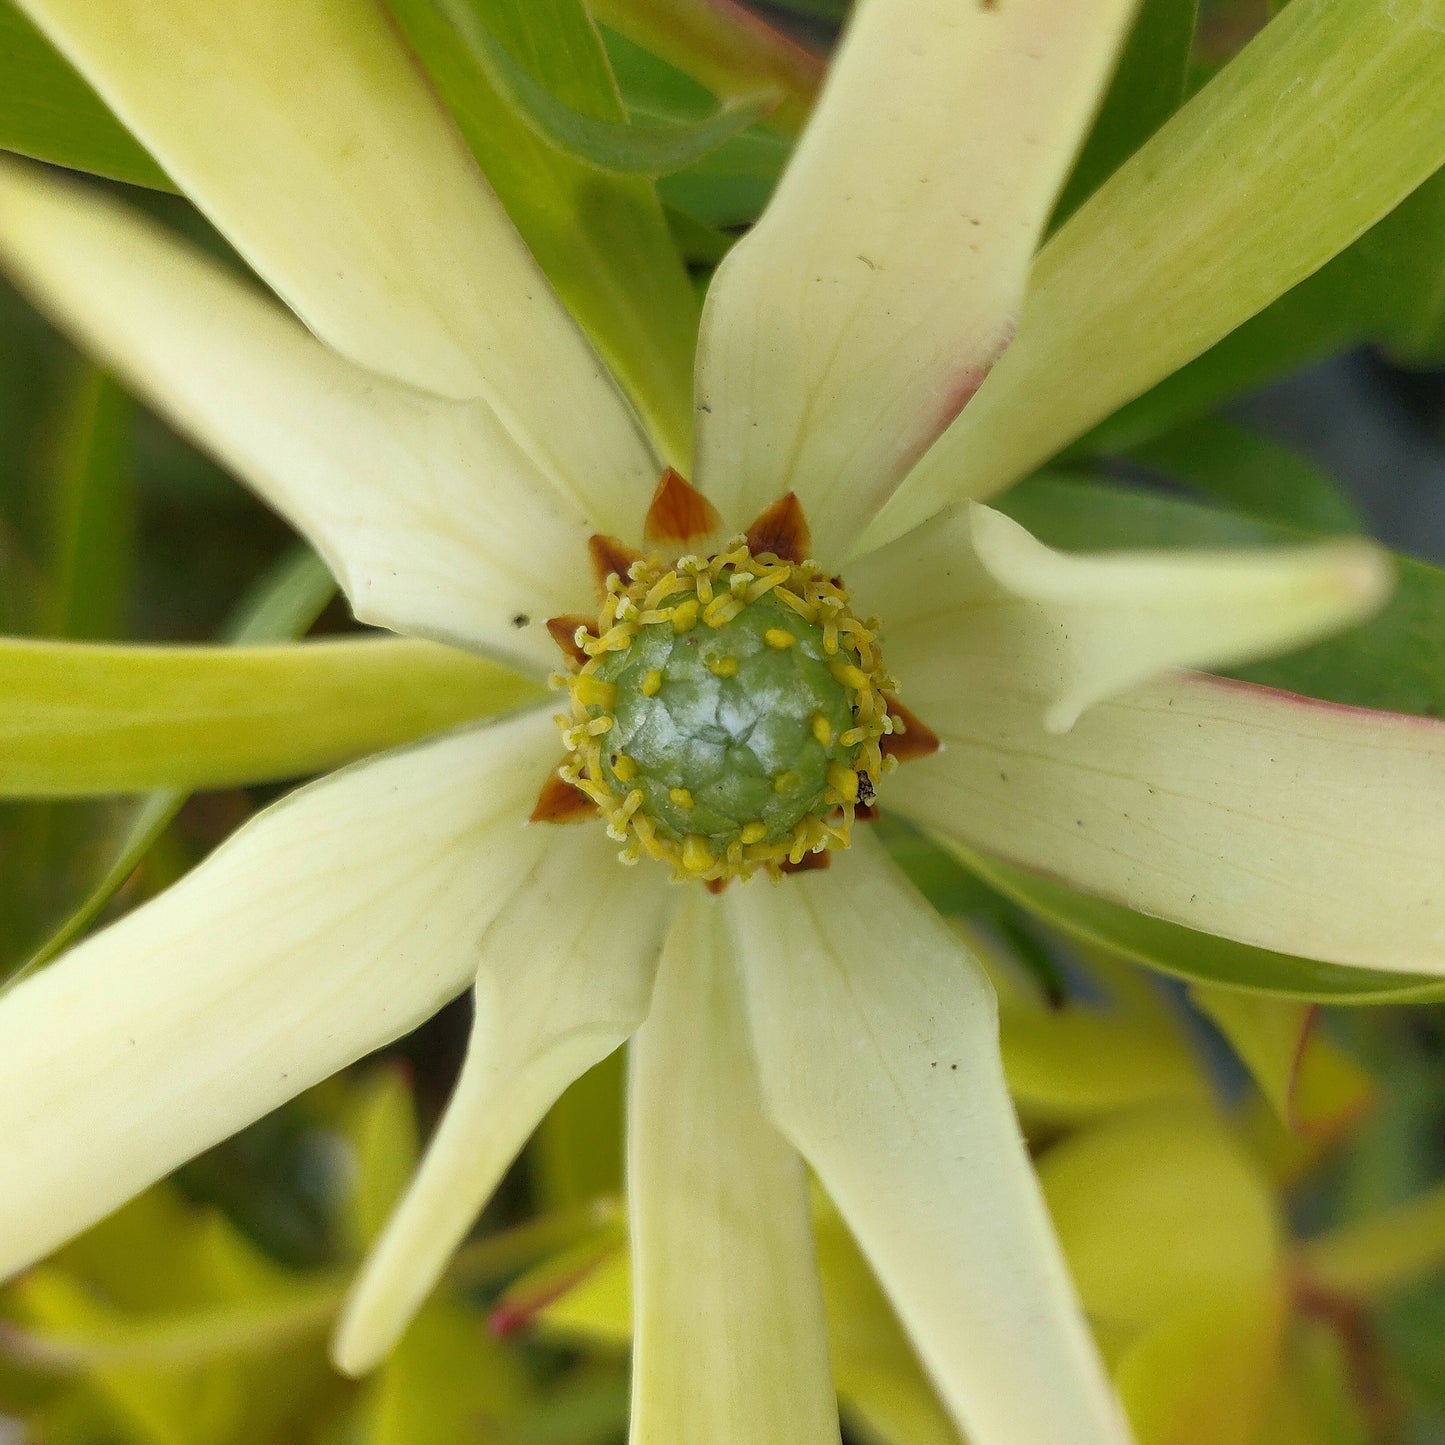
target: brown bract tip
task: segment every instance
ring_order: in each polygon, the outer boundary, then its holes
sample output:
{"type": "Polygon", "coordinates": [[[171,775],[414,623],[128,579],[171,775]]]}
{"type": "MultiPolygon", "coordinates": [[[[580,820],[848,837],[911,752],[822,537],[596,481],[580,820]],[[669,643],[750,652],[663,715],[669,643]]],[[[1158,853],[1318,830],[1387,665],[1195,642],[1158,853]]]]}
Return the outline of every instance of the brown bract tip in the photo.
{"type": "Polygon", "coordinates": [[[939,750],[940,742],[936,734],[913,713],[885,691],[884,696],[890,715],[901,729],[885,735],[879,740],[880,751],[886,756],[894,757],[901,763],[925,757],[939,750]]]}
{"type": "Polygon", "coordinates": [[[793,873],[826,869],[832,866],[832,851],[806,852],[796,864],[790,860],[784,860],[778,866],[783,873],[793,873]]]}
{"type": "Polygon", "coordinates": [[[752,554],[772,553],[781,560],[797,564],[805,560],[811,546],[811,537],[801,504],[795,493],[791,491],[768,507],[753,521],[746,534],[747,546],[752,554]]]}
{"type": "Polygon", "coordinates": [[[596,815],[596,804],[581,790],[554,773],[548,779],[540,791],[537,802],[529,818],[530,822],[568,823],[596,815]]]}
{"type": "Polygon", "coordinates": [[[704,879],[704,885],[708,892],[715,896],[721,895],[728,885],[729,880],[725,878],[704,879]]]}
{"type": "Polygon", "coordinates": [[[596,635],[596,619],[580,614],[565,614],[547,620],[545,625],[554,642],[570,659],[583,666],[588,661],[588,654],[577,644],[576,637],[579,628],[596,635]]]}
{"type": "Polygon", "coordinates": [[[646,514],[643,531],[644,540],[650,543],[683,542],[718,531],[722,527],[721,518],[715,507],[674,469],[669,466],[663,473],[646,514]]]}
{"type": "Polygon", "coordinates": [[[608,577],[614,573],[626,581],[631,566],[641,558],[641,554],[615,537],[601,534],[595,534],[589,539],[588,548],[599,596],[606,597],[608,577]]]}

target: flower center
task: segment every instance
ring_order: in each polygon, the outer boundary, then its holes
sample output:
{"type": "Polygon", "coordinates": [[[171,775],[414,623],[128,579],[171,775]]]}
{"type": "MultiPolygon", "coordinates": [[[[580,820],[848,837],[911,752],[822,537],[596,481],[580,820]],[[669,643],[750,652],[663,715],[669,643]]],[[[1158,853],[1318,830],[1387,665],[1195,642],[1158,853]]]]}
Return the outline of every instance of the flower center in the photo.
{"type": "Polygon", "coordinates": [[[562,722],[569,755],[561,775],[596,802],[629,863],[646,854],[671,863],[676,877],[715,881],[801,866],[808,855],[847,845],[857,804],[870,804],[885,763],[879,741],[893,729],[883,689],[893,685],[884,670],[873,623],[855,617],[839,580],[825,576],[811,563],[794,564],[767,552],[754,555],[742,539],[712,557],[633,563],[626,579],[613,574],[595,631],[578,627],[575,640],[587,660],[567,681],[572,707],[562,722]]]}

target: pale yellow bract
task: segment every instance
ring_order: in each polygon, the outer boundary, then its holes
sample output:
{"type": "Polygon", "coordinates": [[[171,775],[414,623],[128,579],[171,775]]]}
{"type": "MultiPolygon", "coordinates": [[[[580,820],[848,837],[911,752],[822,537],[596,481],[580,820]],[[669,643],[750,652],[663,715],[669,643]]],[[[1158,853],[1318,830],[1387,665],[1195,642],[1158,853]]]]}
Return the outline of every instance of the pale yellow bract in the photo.
{"type": "MultiPolygon", "coordinates": [[[[861,1245],[953,1418],[974,1445],[1122,1445],[1129,1434],[1076,1302],[999,1067],[995,994],[975,956],[860,828],[829,870],[738,884],[717,900],[653,867],[621,868],[602,826],[525,826],[559,743],[546,702],[354,764],[267,808],[191,875],[0,999],[0,1277],[22,1269],[191,1156],[472,990],[476,1013],[468,1058],[422,1166],[356,1283],[334,1347],[343,1369],[365,1371],[393,1344],[540,1118],[575,1078],[631,1038],[629,1164],[636,1324],[632,1437],[640,1445],[830,1445],[838,1431],[809,1223],[808,1166],[861,1245]]],[[[766,213],[711,283],[697,359],[695,480],[732,534],[784,492],[801,499],[822,567],[844,571],[857,616],[881,618],[889,668],[944,747],[891,778],[886,804],[932,832],[1195,929],[1336,963],[1444,974],[1445,726],[1330,707],[1175,669],[1225,665],[1321,637],[1370,612],[1388,588],[1387,566],[1366,542],[1223,555],[1060,556],[940,474],[930,449],[981,385],[990,459],[1026,454],[1054,393],[993,408],[986,378],[1023,308],[1025,376],[1087,373],[1090,355],[1050,356],[1047,309],[1022,305],[1034,253],[1131,16],[1129,0],[862,0],[812,120],[766,213]],[[891,496],[906,495],[909,532],[869,551],[864,532],[891,496]]],[[[376,0],[20,0],[272,292],[267,296],[110,198],[13,161],[0,163],[0,264],[62,326],[283,514],[325,556],[360,620],[483,654],[541,678],[556,664],[544,621],[590,610],[589,536],[632,542],[662,465],[635,409],[549,288],[376,0]]],[[[1356,232],[1415,183],[1343,125],[1332,153],[1331,194],[1367,196],[1356,232]]],[[[1049,296],[1067,295],[1070,235],[1110,235],[1108,208],[1171,176],[1159,155],[1121,173],[1050,245],[1049,296]]],[[[1437,97],[1442,47],[1422,4],[1380,43],[1415,48],[1405,83],[1437,97]]],[[[1296,0],[1255,46],[1307,44],[1312,14],[1372,8],[1296,0]]],[[[1232,260],[1222,240],[1198,284],[1229,289],[1232,260]]],[[[1154,350],[1136,355],[1129,386],[1147,387],[1154,350]]],[[[1199,299],[1171,271],[1170,305],[1199,299]]]]}

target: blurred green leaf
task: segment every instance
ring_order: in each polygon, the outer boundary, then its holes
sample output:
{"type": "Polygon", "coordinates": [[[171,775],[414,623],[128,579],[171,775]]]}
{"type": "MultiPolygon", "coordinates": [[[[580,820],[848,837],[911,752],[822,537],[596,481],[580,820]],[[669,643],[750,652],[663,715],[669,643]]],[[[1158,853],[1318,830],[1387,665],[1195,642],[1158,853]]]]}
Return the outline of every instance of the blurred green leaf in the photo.
{"type": "Polygon", "coordinates": [[[106,107],[93,90],[9,0],[0,0],[0,148],[75,169],[151,188],[174,189],[163,172],[106,107]]]}
{"type": "MultiPolygon", "coordinates": [[[[1391,600],[1375,618],[1336,637],[1284,656],[1230,671],[1242,679],[1342,704],[1445,718],[1445,570],[1408,557],[1396,557],[1397,585],[1391,600]]],[[[1275,545],[1305,542],[1313,533],[1188,501],[1088,479],[1067,480],[1043,474],[1020,485],[1002,499],[1002,508],[1049,544],[1068,550],[1275,545]]]]}
{"type": "Polygon", "coordinates": [[[53,506],[55,530],[49,574],[48,605],[41,629],[48,635],[63,638],[101,639],[122,636],[125,630],[136,528],[131,439],[133,404],[127,394],[97,368],[85,363],[76,377],[54,472],[53,506]]]}
{"type": "Polygon", "coordinates": [[[1358,512],[1340,487],[1311,461],[1285,444],[1232,422],[1212,416],[1188,422],[1132,450],[1129,458],[1241,511],[1261,519],[1320,534],[1350,534],[1364,530],[1358,512]]]}
{"type": "Polygon", "coordinates": [[[1330,964],[1242,944],[1134,912],[1118,904],[1076,892],[1056,882],[948,842],[947,847],[988,884],[1081,942],[1098,945],[1113,953],[1188,980],[1297,999],[1342,1004],[1421,1002],[1445,999],[1445,981],[1330,964]]]}
{"type": "MultiPolygon", "coordinates": [[[[767,126],[755,126],[686,168],[659,179],[657,189],[667,206],[710,228],[743,226],[755,220],[766,204],[791,152],[791,141],[767,126]]],[[[712,93],[686,73],[614,31],[603,32],[629,115],[661,121],[695,118],[710,114],[717,103],[712,93]]]]}
{"type": "MultiPolygon", "coordinates": [[[[642,177],[609,176],[546,145],[499,92],[481,62],[458,43],[456,31],[432,0],[387,0],[395,18],[455,118],[474,155],[547,276],[632,395],[670,462],[690,467],[692,361],[699,307],[651,182],[642,177]]],[[[616,124],[627,118],[600,38],[581,0],[457,0],[556,100],[581,116],[616,124]]]]}
{"type": "Polygon", "coordinates": [[[1055,209],[1050,226],[1056,228],[1168,118],[1183,100],[1197,17],[1198,0],[1143,0],[1108,92],[1055,209]]]}
{"type": "MultiPolygon", "coordinates": [[[[782,101],[769,123],[793,135],[800,129],[816,97],[825,68],[822,59],[766,23],[760,16],[740,6],[717,5],[710,0],[592,0],[591,10],[602,24],[686,74],[718,98],[734,100],[769,89],[781,90],[782,101]]],[[[628,83],[618,74],[626,97],[628,83]]]]}
{"type": "Polygon", "coordinates": [[[439,0],[461,41],[499,95],[536,135],[555,151],[608,174],[657,176],[678,170],[703,157],[774,109],[782,96],[776,91],[741,99],[700,120],[644,124],[596,119],[572,109],[557,99],[525,69],[488,30],[467,0],[439,0]]]}

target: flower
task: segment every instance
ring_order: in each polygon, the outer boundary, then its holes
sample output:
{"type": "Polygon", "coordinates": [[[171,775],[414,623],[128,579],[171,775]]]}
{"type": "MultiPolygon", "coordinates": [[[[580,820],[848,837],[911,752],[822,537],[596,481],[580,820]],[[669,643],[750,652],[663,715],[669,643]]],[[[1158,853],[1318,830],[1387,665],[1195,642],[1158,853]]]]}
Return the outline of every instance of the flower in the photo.
{"type": "MultiPolygon", "coordinates": [[[[360,1276],[335,1347],[345,1369],[365,1370],[395,1341],[536,1122],[571,1081],[630,1038],[629,1189],[637,1292],[633,1439],[830,1441],[837,1430],[809,1232],[806,1159],[862,1245],[956,1419],[979,1445],[1128,1438],[1068,1282],[1002,1081],[993,993],[981,967],[860,826],[830,869],[708,893],[647,861],[622,869],[601,826],[523,825],[564,751],[547,706],[346,767],[268,808],[183,882],[16,988],[0,1005],[1,1273],[19,1269],[197,1151],[405,1030],[471,985],[476,1010],[467,1064],[419,1172],[360,1276]]],[[[713,282],[698,353],[696,482],[723,522],[698,564],[791,493],[825,577],[840,573],[859,625],[882,618],[889,671],[945,748],[877,783],[883,807],[1146,912],[1332,961],[1439,971],[1441,731],[1174,672],[1294,645],[1361,617],[1383,595],[1385,569],[1365,543],[1243,555],[1062,558],[990,509],[967,503],[865,553],[859,539],[979,387],[1010,334],[1035,246],[1128,19],[1125,0],[988,4],[866,0],[777,197],[713,282]]],[[[328,560],[360,619],[507,660],[540,676],[556,664],[546,620],[586,615],[599,538],[680,559],[682,530],[646,525],[662,465],[632,408],[549,288],[372,0],[255,0],[222,16],[199,0],[28,0],[27,8],[313,336],[266,298],[117,205],[8,163],[0,171],[0,258],[43,307],[291,520],[328,560]]],[[[813,818],[831,828],[850,786],[829,755],[813,818]]],[[[570,760],[569,776],[611,791],[600,758],[570,760]]],[[[610,704],[572,686],[586,729],[610,704]]],[[[763,569],[804,563],[771,546],[763,569]]]]}

